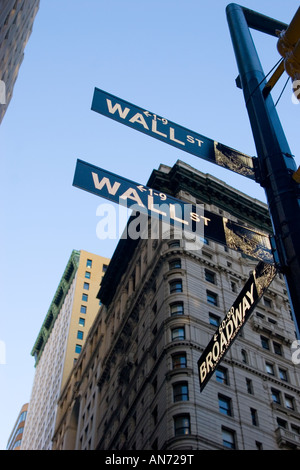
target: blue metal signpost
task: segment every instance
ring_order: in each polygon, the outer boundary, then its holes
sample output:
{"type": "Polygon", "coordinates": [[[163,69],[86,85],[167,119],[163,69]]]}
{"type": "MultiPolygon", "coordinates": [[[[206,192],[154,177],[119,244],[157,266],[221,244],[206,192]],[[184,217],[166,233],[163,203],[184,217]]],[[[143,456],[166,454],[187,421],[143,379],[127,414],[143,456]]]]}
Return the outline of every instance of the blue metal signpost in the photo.
{"type": "MultiPolygon", "coordinates": [[[[239,81],[242,89],[255,142],[259,167],[257,174],[257,180],[265,190],[272,222],[280,269],[285,276],[295,322],[295,326],[299,338],[300,315],[300,291],[299,287],[300,271],[300,187],[293,177],[297,170],[295,162],[282,128],[277,112],[270,93],[266,93],[266,77],[261,65],[250,31],[250,27],[270,35],[277,37],[277,31],[286,30],[288,26],[282,23],[236,4],[230,4],[227,8],[227,18],[239,71],[239,81]]],[[[296,37],[300,38],[300,31],[298,27],[296,37]]]]}
{"type": "Polygon", "coordinates": [[[245,176],[251,179],[255,179],[255,171],[254,166],[256,158],[241,153],[233,149],[204,136],[172,122],[165,118],[141,108],[95,87],[92,105],[92,110],[123,124],[184,151],[245,176]]]}

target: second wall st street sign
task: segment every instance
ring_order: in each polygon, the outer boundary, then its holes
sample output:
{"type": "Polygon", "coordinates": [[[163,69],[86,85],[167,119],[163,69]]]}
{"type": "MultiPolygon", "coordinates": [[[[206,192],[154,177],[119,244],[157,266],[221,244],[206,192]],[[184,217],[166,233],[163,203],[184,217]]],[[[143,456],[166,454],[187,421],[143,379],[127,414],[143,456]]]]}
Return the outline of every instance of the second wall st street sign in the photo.
{"type": "Polygon", "coordinates": [[[270,238],[264,233],[250,229],[227,218],[218,215],[210,211],[204,210],[202,205],[188,204],[178,199],[95,166],[81,160],[77,160],[73,183],[73,185],[112,202],[134,209],[184,230],[214,241],[246,255],[270,264],[274,263],[270,238]]]}

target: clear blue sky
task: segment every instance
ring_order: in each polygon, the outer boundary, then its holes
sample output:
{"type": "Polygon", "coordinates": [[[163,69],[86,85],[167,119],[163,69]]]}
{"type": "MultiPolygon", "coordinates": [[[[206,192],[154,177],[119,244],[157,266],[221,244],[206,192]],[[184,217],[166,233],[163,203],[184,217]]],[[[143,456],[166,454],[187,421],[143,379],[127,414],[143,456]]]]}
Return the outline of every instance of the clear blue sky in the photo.
{"type": "MultiPolygon", "coordinates": [[[[21,405],[29,401],[34,374],[34,361],[30,353],[72,250],[83,249],[111,258],[117,240],[99,240],[96,235],[97,218],[96,211],[102,200],[72,186],[76,158],[81,159],[146,185],[151,172],[162,163],[172,166],[179,158],[200,171],[214,175],[236,188],[265,202],[264,191],[255,183],[183,152],[119,124],[90,110],[94,87],[100,88],[197,132],[250,155],[255,155],[255,147],[242,93],[234,84],[238,73],[224,9],[230,1],[174,0],[105,0],[42,0],[15,87],[13,97],[0,128],[1,178],[1,322],[0,339],[6,346],[6,364],[0,364],[0,448],[4,449],[21,405]]],[[[292,104],[290,83],[276,107],[292,151],[299,166],[299,121],[300,105],[292,104]]],[[[299,5],[299,0],[245,0],[242,5],[285,22],[290,22],[299,5]]],[[[279,59],[274,38],[255,32],[254,37],[265,72],[269,71],[279,59]]],[[[275,87],[273,96],[276,101],[284,85],[286,77],[275,87]]]]}

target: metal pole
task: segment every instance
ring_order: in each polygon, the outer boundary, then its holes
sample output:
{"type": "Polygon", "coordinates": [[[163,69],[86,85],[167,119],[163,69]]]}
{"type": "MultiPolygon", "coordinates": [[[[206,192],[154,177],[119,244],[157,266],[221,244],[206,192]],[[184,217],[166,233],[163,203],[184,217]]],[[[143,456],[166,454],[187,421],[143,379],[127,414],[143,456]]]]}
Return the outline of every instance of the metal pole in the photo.
{"type": "Polygon", "coordinates": [[[249,24],[254,28],[275,36],[275,29],[283,30],[286,25],[235,4],[229,4],[226,10],[228,23],[239,71],[240,80],[256,147],[258,159],[257,180],[265,190],[272,222],[280,269],[285,277],[294,319],[297,337],[299,337],[300,321],[300,185],[292,177],[297,168],[286,139],[274,104],[270,93],[264,98],[263,91],[266,84],[265,76],[249,28],[249,24]]]}

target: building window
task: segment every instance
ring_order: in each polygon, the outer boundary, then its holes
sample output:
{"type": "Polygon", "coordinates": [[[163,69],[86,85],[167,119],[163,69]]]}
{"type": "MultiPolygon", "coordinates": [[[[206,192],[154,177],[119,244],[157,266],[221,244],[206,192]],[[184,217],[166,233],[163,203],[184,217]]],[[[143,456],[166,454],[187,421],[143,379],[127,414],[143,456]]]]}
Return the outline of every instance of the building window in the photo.
{"type": "Polygon", "coordinates": [[[88,295],[86,294],[82,294],[82,301],[86,301],[87,303],[88,299],[88,295]]]}
{"type": "Polygon", "coordinates": [[[296,435],[300,435],[300,427],[296,425],[292,424],[291,423],[291,427],[292,433],[293,431],[296,435]]]}
{"type": "Polygon", "coordinates": [[[236,449],[235,438],[235,432],[232,430],[224,428],[222,428],[222,436],[223,446],[230,449],[236,449]]]}
{"type": "Polygon", "coordinates": [[[264,297],[264,305],[268,308],[272,308],[272,303],[271,299],[270,299],[266,297],[264,297]]]}
{"type": "Polygon", "coordinates": [[[188,389],[188,383],[186,382],[181,382],[173,385],[173,398],[174,402],[183,401],[187,401],[189,400],[188,389]]]}
{"type": "Polygon", "coordinates": [[[216,284],[216,277],[215,273],[207,269],[205,269],[205,280],[211,283],[216,284]]]}
{"type": "Polygon", "coordinates": [[[102,270],[104,272],[106,272],[108,267],[108,265],[104,264],[103,263],[102,270]]]}
{"type": "Polygon", "coordinates": [[[92,260],[88,259],[87,260],[86,267],[91,268],[92,266],[92,260]]]}
{"type": "Polygon", "coordinates": [[[242,348],[241,353],[242,362],[246,364],[248,363],[248,359],[247,352],[243,349],[242,348]]]}
{"type": "Polygon", "coordinates": [[[290,396],[285,395],[285,405],[288,409],[293,410],[295,409],[294,402],[294,398],[290,396]]]}
{"type": "Polygon", "coordinates": [[[228,382],[228,373],[227,369],[220,367],[216,370],[216,381],[220,383],[226,384],[227,386],[228,382]]]}
{"type": "Polygon", "coordinates": [[[261,344],[264,349],[268,350],[270,349],[269,344],[269,339],[263,336],[259,337],[261,338],[261,344]]]}
{"type": "Polygon", "coordinates": [[[288,382],[288,380],[287,371],[283,369],[279,368],[279,375],[280,379],[286,382],[288,382]]]}
{"type": "Polygon", "coordinates": [[[282,356],[282,348],[281,344],[277,343],[278,342],[273,342],[274,352],[276,354],[282,356]]]}
{"type": "Polygon", "coordinates": [[[170,271],[172,269],[180,269],[181,267],[181,261],[180,259],[176,259],[169,262],[169,267],[170,271]]]}
{"type": "Polygon", "coordinates": [[[251,418],[252,423],[254,426],[258,426],[258,421],[257,410],[252,408],[250,408],[251,418]]]}
{"type": "Polygon", "coordinates": [[[273,402],[277,404],[281,404],[280,392],[279,391],[275,389],[271,389],[271,394],[273,402]]]}
{"type": "Polygon", "coordinates": [[[180,328],[175,328],[171,330],[172,341],[180,340],[184,340],[185,338],[185,331],[184,327],[178,327],[180,328]]]}
{"type": "Polygon", "coordinates": [[[174,240],[172,241],[168,244],[169,248],[173,248],[180,247],[180,241],[178,240],[174,240]]]}
{"type": "Polygon", "coordinates": [[[259,312],[256,312],[256,316],[259,318],[264,319],[265,317],[265,315],[259,312]]]}
{"type": "Polygon", "coordinates": [[[269,375],[274,375],[272,376],[276,375],[274,373],[274,366],[272,364],[268,363],[266,363],[266,370],[269,375]]]}
{"type": "Polygon", "coordinates": [[[89,290],[89,283],[85,282],[84,283],[83,287],[85,290],[89,290]]]}
{"type": "Polygon", "coordinates": [[[79,330],[77,332],[77,339],[83,340],[83,331],[79,330]]]}
{"type": "Polygon", "coordinates": [[[85,319],[80,317],[79,320],[79,325],[84,326],[85,326],[85,319]]]}
{"type": "Polygon", "coordinates": [[[181,302],[177,302],[170,305],[170,312],[171,316],[179,315],[183,315],[184,313],[184,304],[181,302]]]}
{"type": "Polygon", "coordinates": [[[212,314],[214,313],[209,313],[209,321],[210,325],[217,326],[219,326],[220,322],[220,317],[216,315],[212,314]]]}
{"type": "Polygon", "coordinates": [[[215,293],[207,290],[206,293],[207,297],[207,301],[210,305],[211,304],[215,306],[218,306],[218,295],[215,293]]]}
{"type": "Polygon", "coordinates": [[[86,306],[82,305],[81,304],[80,313],[85,314],[86,314],[87,308],[86,306]]]}
{"type": "Polygon", "coordinates": [[[85,278],[90,279],[91,277],[91,273],[88,271],[86,271],[85,274],[85,278]]]}
{"type": "Polygon", "coordinates": [[[252,380],[247,378],[246,379],[246,383],[247,391],[249,394],[253,394],[253,387],[252,380]]]}
{"type": "Polygon", "coordinates": [[[174,417],[174,426],[175,436],[183,435],[187,435],[191,433],[190,426],[190,417],[187,413],[186,415],[179,415],[174,417]]]}
{"type": "Polygon", "coordinates": [[[287,421],[284,420],[280,418],[277,418],[276,420],[279,427],[286,429],[287,429],[287,421]]]}
{"type": "Polygon", "coordinates": [[[182,292],[182,281],[180,280],[175,280],[170,282],[170,293],[182,292]]]}
{"type": "Polygon", "coordinates": [[[79,353],[78,354],[80,353],[82,349],[82,345],[80,345],[76,344],[75,349],[75,353],[79,353]]]}
{"type": "Polygon", "coordinates": [[[184,353],[179,353],[172,356],[172,363],[173,369],[186,368],[187,366],[187,361],[186,354],[184,353]]]}
{"type": "Polygon", "coordinates": [[[220,394],[218,395],[219,405],[219,411],[223,414],[227,415],[228,416],[232,416],[231,398],[230,400],[230,398],[220,394]]]}

